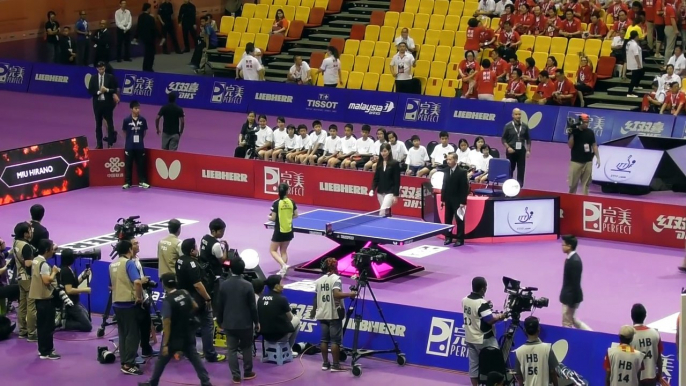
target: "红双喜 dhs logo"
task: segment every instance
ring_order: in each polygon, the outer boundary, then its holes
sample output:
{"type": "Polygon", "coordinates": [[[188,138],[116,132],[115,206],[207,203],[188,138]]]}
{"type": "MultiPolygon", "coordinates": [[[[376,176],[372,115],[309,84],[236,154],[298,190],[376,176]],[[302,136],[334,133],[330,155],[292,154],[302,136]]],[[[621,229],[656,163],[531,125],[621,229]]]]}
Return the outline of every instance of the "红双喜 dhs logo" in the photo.
{"type": "Polygon", "coordinates": [[[137,96],[148,97],[152,96],[153,90],[154,82],[153,78],[147,77],[142,77],[135,74],[126,74],[124,78],[124,84],[122,88],[122,95],[137,96]]]}
{"type": "Polygon", "coordinates": [[[427,122],[436,123],[440,120],[441,108],[442,107],[440,103],[424,101],[413,98],[408,98],[406,102],[405,110],[403,119],[406,121],[415,122],[427,122]]]}
{"type": "Polygon", "coordinates": [[[625,157],[612,157],[604,164],[604,171],[605,175],[610,181],[617,182],[625,182],[631,179],[633,170],[636,169],[635,166],[637,161],[632,154],[625,157]]]}
{"type": "Polygon", "coordinates": [[[430,328],[428,340],[427,341],[426,354],[445,357],[453,356],[454,357],[467,357],[468,353],[467,346],[465,341],[466,333],[464,328],[456,324],[455,320],[433,316],[430,328]]]}
{"type": "Polygon", "coordinates": [[[164,93],[169,94],[176,91],[179,99],[183,99],[190,100],[194,99],[199,90],[200,85],[196,82],[170,82],[166,88],[164,93]]]}
{"type": "Polygon", "coordinates": [[[227,84],[226,82],[215,81],[214,83],[210,103],[229,104],[241,104],[244,94],[244,88],[245,87],[231,84],[227,84]]]}
{"type": "Polygon", "coordinates": [[[529,207],[525,207],[522,211],[512,211],[508,212],[507,218],[510,229],[516,233],[521,234],[526,234],[530,233],[536,229],[535,222],[534,211],[529,209],[529,207]]]}
{"type": "Polygon", "coordinates": [[[24,67],[8,64],[10,63],[0,63],[0,83],[5,84],[22,84],[24,81],[25,70],[24,67]]]}

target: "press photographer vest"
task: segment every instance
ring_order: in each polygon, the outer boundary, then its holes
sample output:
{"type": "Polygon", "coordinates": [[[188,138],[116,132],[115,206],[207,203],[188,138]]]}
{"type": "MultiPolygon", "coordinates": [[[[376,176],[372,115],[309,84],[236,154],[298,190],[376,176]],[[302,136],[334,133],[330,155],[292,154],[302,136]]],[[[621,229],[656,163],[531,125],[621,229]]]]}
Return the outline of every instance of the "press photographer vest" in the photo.
{"type": "Polygon", "coordinates": [[[608,350],[607,356],[610,366],[610,386],[639,386],[639,373],[644,355],[629,345],[621,344],[608,350]]]}
{"type": "Polygon", "coordinates": [[[110,272],[110,277],[112,285],[112,295],[113,303],[132,302],[136,301],[134,286],[128,276],[127,272],[126,265],[129,260],[125,257],[120,256],[115,262],[111,263],[109,268],[110,272]]]}
{"type": "Polygon", "coordinates": [[[160,278],[164,273],[175,273],[175,264],[179,257],[178,249],[178,245],[180,241],[176,235],[170,234],[159,242],[158,247],[158,256],[159,262],[158,269],[160,278]]]}
{"type": "Polygon", "coordinates": [[[534,342],[528,342],[514,351],[521,368],[520,369],[524,379],[523,386],[548,386],[550,378],[549,358],[552,347],[550,343],[543,343],[539,340],[534,342]]]}
{"type": "Polygon", "coordinates": [[[216,276],[222,276],[222,266],[220,261],[212,252],[214,245],[218,243],[218,240],[214,237],[210,235],[205,235],[201,240],[201,244],[199,258],[200,262],[204,265],[208,265],[208,266],[212,273],[216,276]]]}
{"type": "Polygon", "coordinates": [[[489,325],[482,326],[483,323],[481,319],[480,311],[487,301],[481,297],[477,298],[472,298],[471,295],[462,300],[463,309],[464,327],[466,331],[465,343],[478,344],[483,344],[484,339],[489,338],[493,335],[493,327],[489,325]]]}
{"type": "Polygon", "coordinates": [[[52,298],[53,290],[52,286],[47,286],[43,283],[40,271],[42,264],[47,264],[47,263],[44,257],[39,255],[33,259],[32,263],[31,284],[30,282],[29,297],[31,299],[40,300],[52,298]]]}
{"type": "Polygon", "coordinates": [[[631,344],[633,348],[646,354],[643,363],[644,367],[640,375],[641,380],[651,380],[657,378],[657,363],[660,341],[660,336],[658,330],[644,326],[635,326],[635,334],[631,344]]]}
{"type": "Polygon", "coordinates": [[[26,241],[22,240],[15,240],[12,251],[16,265],[17,272],[17,276],[18,280],[31,280],[31,267],[26,267],[20,259],[24,260],[23,259],[22,251],[25,246],[28,245],[32,248],[33,254],[35,257],[35,248],[26,241]]]}

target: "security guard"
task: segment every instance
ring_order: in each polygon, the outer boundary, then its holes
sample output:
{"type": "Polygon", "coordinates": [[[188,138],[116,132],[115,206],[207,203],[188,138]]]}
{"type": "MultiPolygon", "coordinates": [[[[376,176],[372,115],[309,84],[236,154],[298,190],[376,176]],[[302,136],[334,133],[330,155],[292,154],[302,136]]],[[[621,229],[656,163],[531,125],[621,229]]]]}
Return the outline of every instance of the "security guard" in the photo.
{"type": "Polygon", "coordinates": [[[40,359],[56,360],[62,358],[54,350],[53,339],[53,335],[55,327],[55,307],[53,301],[53,291],[56,280],[55,277],[59,272],[59,268],[54,265],[51,269],[46,260],[53,257],[55,250],[54,243],[48,239],[43,239],[39,241],[38,255],[32,261],[31,277],[29,295],[29,299],[34,300],[37,313],[36,317],[38,348],[40,359]]]}
{"type": "Polygon", "coordinates": [[[19,338],[32,342],[37,342],[36,329],[36,309],[35,302],[29,298],[29,294],[31,279],[31,274],[32,260],[37,254],[37,250],[33,247],[29,243],[33,236],[32,228],[28,222],[21,222],[16,225],[14,229],[14,234],[15,240],[12,249],[17,271],[15,274],[20,291],[18,323],[19,325],[19,338]]]}
{"type": "Polygon", "coordinates": [[[525,318],[524,325],[524,329],[528,337],[527,342],[515,351],[516,357],[516,376],[520,384],[524,386],[548,386],[551,382],[554,386],[558,385],[556,369],[559,365],[551,344],[542,342],[539,337],[540,331],[540,323],[538,318],[532,316],[525,318]]]}
{"type": "Polygon", "coordinates": [[[181,254],[181,242],[178,237],[179,237],[181,228],[181,222],[176,219],[171,219],[168,224],[169,235],[158,242],[158,270],[160,277],[164,274],[170,272],[175,274],[175,268],[176,262],[181,254]]]}
{"type": "Polygon", "coordinates": [[[196,240],[193,238],[184,240],[181,244],[181,249],[182,255],[176,262],[176,272],[178,283],[178,288],[186,291],[191,295],[198,305],[196,313],[200,322],[200,329],[204,355],[207,361],[212,362],[217,362],[225,360],[227,356],[218,354],[214,347],[214,321],[212,311],[212,298],[205,287],[207,272],[201,268],[197,258],[198,254],[196,240]]]}
{"type": "MultiPolygon", "coordinates": [[[[206,235],[202,238],[201,243],[199,259],[201,263],[208,266],[209,270],[213,273],[215,277],[221,277],[223,273],[222,266],[223,262],[228,261],[228,246],[226,242],[220,240],[224,235],[226,228],[225,222],[219,218],[215,218],[209,223],[210,234],[206,235]]],[[[213,281],[214,287],[218,289],[218,284],[213,281]]],[[[214,288],[209,290],[214,293],[214,288]]]]}

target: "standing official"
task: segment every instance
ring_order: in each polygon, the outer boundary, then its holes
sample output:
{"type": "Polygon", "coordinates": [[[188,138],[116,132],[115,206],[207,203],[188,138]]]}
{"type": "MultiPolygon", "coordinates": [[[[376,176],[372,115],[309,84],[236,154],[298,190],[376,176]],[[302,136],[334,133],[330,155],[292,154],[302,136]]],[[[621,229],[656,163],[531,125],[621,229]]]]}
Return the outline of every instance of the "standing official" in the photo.
{"type": "Polygon", "coordinates": [[[390,216],[391,207],[397,203],[400,189],[400,163],[393,158],[390,144],[385,143],[380,146],[379,162],[374,173],[371,189],[369,193],[371,197],[376,192],[378,201],[380,205],[379,216],[390,216]]]}
{"type": "Polygon", "coordinates": [[[647,314],[646,308],[641,304],[633,304],[631,311],[631,317],[634,325],[635,333],[630,346],[646,355],[643,361],[643,368],[640,375],[640,384],[643,386],[652,386],[661,385],[662,379],[663,360],[662,356],[663,352],[663,344],[658,331],[645,325],[645,321],[647,314]]]}
{"type": "Polygon", "coordinates": [[[40,359],[56,360],[62,358],[54,351],[53,337],[55,326],[55,306],[53,300],[53,291],[55,279],[60,270],[57,266],[50,267],[46,260],[53,257],[55,250],[55,245],[51,240],[44,239],[40,241],[37,258],[33,258],[29,297],[35,301],[38,350],[40,359]]]}
{"type": "Polygon", "coordinates": [[[157,14],[159,20],[161,24],[162,34],[162,38],[164,39],[163,50],[164,54],[169,54],[168,46],[166,40],[168,36],[171,40],[176,53],[178,54],[182,53],[180,49],[176,33],[176,29],[174,24],[173,13],[174,15],[173,5],[170,0],[164,0],[159,6],[157,14]]]}
{"type": "Polygon", "coordinates": [[[107,142],[108,148],[112,147],[116,138],[114,133],[113,112],[118,98],[117,93],[117,84],[112,75],[106,73],[106,65],[104,61],[97,63],[97,75],[91,77],[88,86],[89,93],[92,97],[93,108],[96,124],[95,132],[96,134],[96,149],[103,149],[103,138],[102,125],[104,119],[107,126],[107,142]]]}
{"type": "Polygon", "coordinates": [[[564,267],[562,287],[559,299],[562,304],[563,319],[562,322],[563,327],[573,327],[584,330],[591,330],[585,323],[575,318],[575,314],[580,304],[583,300],[583,293],[581,284],[583,265],[579,255],[576,251],[578,243],[576,237],[569,235],[562,236],[563,241],[562,250],[567,256],[564,267]]]}
{"type": "Polygon", "coordinates": [[[178,238],[181,231],[181,223],[178,219],[173,219],[168,222],[168,227],[169,235],[158,242],[158,272],[160,276],[166,273],[175,273],[176,262],[182,254],[181,245],[181,240],[178,238]]]}
{"type": "Polygon", "coordinates": [[[95,54],[94,63],[97,66],[100,62],[107,63],[110,61],[111,40],[110,35],[108,31],[106,19],[100,21],[99,29],[95,33],[93,37],[93,41],[95,50],[95,54]]]}
{"type": "Polygon", "coordinates": [[[76,22],[75,27],[77,35],[77,50],[76,48],[77,55],[77,59],[76,61],[78,65],[85,66],[89,64],[90,50],[90,33],[85,11],[80,11],[80,19],[76,22]]]}
{"type": "Polygon", "coordinates": [[[48,63],[60,63],[59,46],[59,38],[60,24],[55,19],[56,15],[54,11],[49,11],[47,15],[48,16],[48,20],[45,25],[46,43],[47,53],[47,59],[48,63]]]}
{"type": "Polygon", "coordinates": [[[631,343],[634,338],[635,331],[632,326],[625,325],[621,327],[619,334],[619,345],[608,349],[604,362],[604,368],[607,374],[605,386],[639,386],[639,374],[643,369],[642,364],[645,354],[631,347],[631,343]]]}
{"type": "Polygon", "coordinates": [[[130,102],[131,115],[124,119],[122,130],[125,136],[125,182],[123,189],[131,188],[133,163],[135,163],[137,167],[139,182],[139,186],[145,189],[151,187],[147,182],[146,161],[144,140],[148,127],[146,119],[140,115],[140,104],[136,101],[130,102]]]}
{"type": "Polygon", "coordinates": [[[516,360],[516,376],[521,386],[548,386],[551,382],[554,386],[558,386],[558,380],[556,370],[559,364],[551,344],[540,341],[540,324],[538,318],[532,316],[525,318],[524,325],[524,330],[528,338],[525,344],[515,350],[516,360]]]}
{"type": "Polygon", "coordinates": [[[567,129],[568,137],[568,146],[571,150],[571,159],[568,176],[569,190],[569,194],[576,194],[579,183],[581,183],[584,195],[588,195],[592,174],[593,158],[596,157],[596,167],[600,167],[600,157],[594,131],[589,129],[589,124],[590,118],[586,113],[579,116],[580,122],[579,128],[567,129]]]}
{"type": "Polygon", "coordinates": [[[45,210],[43,206],[39,204],[31,205],[30,212],[31,218],[30,225],[32,229],[32,237],[30,243],[34,248],[38,249],[40,240],[45,239],[49,239],[49,231],[40,223],[43,219],[45,214],[45,210]]]}
{"type": "Polygon", "coordinates": [[[32,228],[28,222],[21,222],[16,225],[14,229],[14,236],[15,240],[13,244],[12,251],[15,262],[17,283],[19,286],[19,309],[18,314],[19,334],[19,338],[33,342],[37,342],[36,333],[36,309],[34,300],[29,297],[31,281],[31,274],[32,260],[37,254],[37,250],[29,242],[32,238],[32,228]]]}
{"type": "Polygon", "coordinates": [[[457,155],[453,152],[448,154],[446,159],[448,167],[444,171],[444,176],[441,194],[441,205],[445,210],[445,224],[453,224],[453,217],[457,226],[457,231],[454,236],[451,229],[446,235],[444,245],[449,245],[454,240],[454,246],[457,247],[464,245],[464,237],[465,229],[464,218],[466,215],[466,210],[467,198],[469,194],[469,182],[466,171],[457,166],[457,155]]]}
{"type": "Polygon", "coordinates": [[[147,2],[143,4],[142,11],[138,18],[137,27],[134,38],[142,43],[144,47],[144,54],[142,71],[154,72],[153,68],[156,50],[155,42],[158,37],[159,33],[157,29],[155,18],[151,14],[152,5],[147,2]]]}
{"type": "Polygon", "coordinates": [[[162,142],[162,149],[176,151],[178,148],[180,137],[183,133],[185,125],[185,114],[182,108],[176,104],[176,101],[178,96],[176,92],[172,92],[168,94],[168,103],[161,108],[155,121],[157,135],[160,135],[159,123],[161,119],[163,119],[162,142]]]}
{"type": "Polygon", "coordinates": [[[184,52],[186,53],[190,52],[190,43],[188,38],[189,34],[194,44],[197,44],[196,21],[196,6],[188,0],[184,0],[184,1],[179,10],[178,22],[181,26],[184,43],[184,52]]]}
{"type": "Polygon", "coordinates": [[[120,8],[115,13],[115,23],[117,27],[117,61],[122,62],[122,48],[125,52],[123,57],[125,61],[131,61],[130,54],[130,45],[131,41],[130,30],[132,26],[132,17],[130,12],[127,8],[127,4],[126,0],[120,0],[120,8]]]}
{"type": "Polygon", "coordinates": [[[512,113],[512,121],[505,125],[502,137],[502,142],[506,151],[506,157],[510,162],[511,177],[517,169],[517,174],[516,178],[520,185],[520,188],[524,186],[525,169],[526,165],[526,159],[531,155],[531,145],[530,130],[527,124],[521,121],[522,111],[516,107],[512,113]]]}

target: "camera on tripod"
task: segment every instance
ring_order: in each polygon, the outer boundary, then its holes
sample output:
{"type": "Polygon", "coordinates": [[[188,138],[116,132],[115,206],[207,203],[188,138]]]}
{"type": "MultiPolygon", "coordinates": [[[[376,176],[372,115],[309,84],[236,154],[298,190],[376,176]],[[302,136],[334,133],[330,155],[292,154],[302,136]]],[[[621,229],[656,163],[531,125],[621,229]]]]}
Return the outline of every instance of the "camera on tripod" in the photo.
{"type": "Polygon", "coordinates": [[[119,218],[116,223],[114,227],[115,235],[119,240],[130,239],[143,234],[149,232],[149,226],[138,221],[137,221],[141,216],[131,216],[127,218],[119,218]]]}
{"type": "Polygon", "coordinates": [[[387,261],[387,254],[382,252],[377,249],[373,248],[363,248],[357,253],[353,254],[353,264],[360,274],[366,273],[371,267],[373,263],[381,264],[387,261]]]}
{"type": "Polygon", "coordinates": [[[529,312],[535,309],[548,307],[549,303],[549,299],[544,297],[537,298],[532,294],[539,289],[535,287],[527,287],[521,288],[521,282],[507,277],[503,277],[503,283],[505,287],[505,291],[508,295],[505,308],[513,321],[519,321],[522,312],[529,312]]]}

